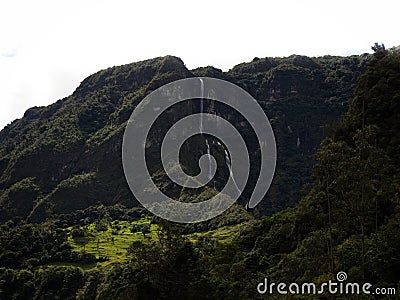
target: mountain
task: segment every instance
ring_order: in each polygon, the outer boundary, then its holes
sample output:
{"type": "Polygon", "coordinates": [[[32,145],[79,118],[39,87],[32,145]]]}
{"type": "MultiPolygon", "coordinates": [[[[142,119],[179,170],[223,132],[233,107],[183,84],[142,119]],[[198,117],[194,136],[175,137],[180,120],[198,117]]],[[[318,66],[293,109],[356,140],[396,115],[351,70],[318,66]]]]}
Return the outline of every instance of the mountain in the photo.
{"type": "MultiPolygon", "coordinates": [[[[311,179],[298,204],[273,214],[251,218],[238,210],[198,224],[179,224],[146,215],[144,209],[97,205],[66,215],[52,215],[52,219],[39,223],[30,223],[17,218],[0,223],[0,299],[57,299],[61,297],[68,299],[258,299],[266,298],[325,299],[376,299],[397,299],[400,286],[400,155],[399,115],[400,111],[400,55],[377,46],[374,54],[369,57],[365,71],[359,78],[352,101],[340,121],[332,127],[315,152],[311,179]]],[[[35,178],[26,178],[12,189],[8,189],[3,199],[17,194],[22,198],[42,191],[35,178]]],[[[228,77],[231,73],[209,67],[191,71],[191,74],[208,72],[228,77]]],[[[156,174],[155,179],[161,181],[168,191],[174,193],[174,188],[164,181],[163,172],[154,164],[156,174]]],[[[66,191],[85,179],[76,175],[63,184],[66,191]]],[[[78,175],[94,182],[100,171],[78,175]]],[[[200,137],[194,144],[204,149],[204,141],[200,137]]],[[[167,121],[175,121],[178,111],[168,117],[167,121]]],[[[188,105],[185,110],[189,112],[199,109],[188,105]]],[[[185,167],[191,167],[190,160],[184,160],[185,167]]],[[[190,198],[191,194],[184,190],[183,194],[190,198]]]]}
{"type": "MultiPolygon", "coordinates": [[[[258,214],[270,214],[297,203],[301,196],[301,187],[310,180],[314,154],[323,137],[330,131],[329,126],[337,122],[348,107],[356,83],[371,56],[366,54],[361,56],[339,57],[328,56],[320,57],[309,57],[294,55],[283,58],[255,58],[252,62],[240,64],[225,72],[210,66],[189,71],[181,59],[171,56],[161,57],[99,71],[83,80],[73,94],[46,107],[33,107],[26,111],[23,118],[13,121],[0,132],[0,220],[4,221],[16,217],[32,222],[40,222],[55,215],[69,214],[92,206],[121,204],[127,207],[139,206],[127,186],[121,163],[121,149],[122,137],[127,120],[135,107],[146,95],[165,84],[179,79],[197,76],[207,76],[223,79],[236,84],[248,91],[259,103],[270,120],[277,140],[278,158],[275,178],[266,198],[256,210],[258,214]]],[[[174,195],[182,193],[180,189],[171,185],[165,175],[155,162],[153,168],[160,185],[164,185],[169,192],[174,195]]],[[[257,176],[257,167],[255,167],[241,201],[247,197],[257,176]]],[[[189,171],[196,169],[194,160],[186,159],[185,163],[189,171]]],[[[226,111],[236,126],[240,118],[232,112],[226,111]]],[[[193,113],[198,107],[190,105],[182,113],[193,113]]],[[[223,186],[224,172],[217,179],[217,188],[223,186]]],[[[197,141],[197,152],[205,152],[204,145],[197,141]]]]}

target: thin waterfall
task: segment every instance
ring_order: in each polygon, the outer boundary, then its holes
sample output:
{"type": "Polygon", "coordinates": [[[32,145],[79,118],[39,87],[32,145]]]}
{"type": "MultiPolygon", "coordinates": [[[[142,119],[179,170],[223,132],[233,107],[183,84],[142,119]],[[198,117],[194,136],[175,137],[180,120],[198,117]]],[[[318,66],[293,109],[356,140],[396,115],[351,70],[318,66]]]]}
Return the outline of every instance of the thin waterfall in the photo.
{"type": "MultiPolygon", "coordinates": [[[[208,175],[209,180],[211,180],[213,176],[212,177],[211,162],[211,156],[209,156],[209,161],[210,165],[208,175]]],[[[206,137],[205,141],[207,149],[207,154],[210,155],[211,155],[210,152],[210,148],[209,143],[206,137]]]]}
{"type": "Polygon", "coordinates": [[[204,90],[204,83],[202,78],[199,78],[201,85],[201,90],[200,107],[200,111],[201,115],[200,120],[200,134],[204,133],[203,132],[203,111],[204,107],[203,106],[204,90]]]}
{"type": "Polygon", "coordinates": [[[225,161],[229,171],[230,175],[230,177],[231,177],[234,184],[238,192],[241,193],[240,189],[239,189],[233,176],[231,165],[231,161],[229,157],[229,155],[226,149],[224,149],[225,157],[225,161]]]}
{"type": "MultiPolygon", "coordinates": [[[[203,117],[204,105],[203,101],[204,97],[204,83],[202,78],[199,78],[201,85],[201,92],[200,105],[201,109],[200,114],[201,112],[200,123],[200,134],[204,133],[203,132],[203,117]]],[[[212,177],[212,172],[211,165],[212,167],[211,160],[210,146],[208,141],[206,137],[205,140],[205,141],[207,149],[207,153],[209,156],[209,162],[208,179],[211,180],[213,176],[212,177]]],[[[215,183],[214,181],[214,185],[215,187],[215,183]]]]}
{"type": "MultiPolygon", "coordinates": [[[[200,120],[200,125],[199,130],[200,128],[200,134],[203,134],[203,122],[204,102],[204,83],[202,78],[199,78],[201,86],[200,110],[201,115],[200,120]]],[[[231,162],[229,156],[229,155],[226,149],[224,149],[225,157],[225,161],[229,171],[230,175],[237,190],[238,190],[240,194],[241,192],[237,185],[235,181],[232,173],[231,162]]],[[[205,142],[207,150],[207,154],[209,155],[209,166],[208,177],[210,181],[212,178],[211,159],[210,155],[211,155],[209,142],[207,138],[205,138],[205,142]]],[[[214,189],[216,189],[215,184],[215,179],[213,182],[214,185],[214,189]]],[[[219,143],[218,141],[218,145],[223,146],[219,143]]]]}

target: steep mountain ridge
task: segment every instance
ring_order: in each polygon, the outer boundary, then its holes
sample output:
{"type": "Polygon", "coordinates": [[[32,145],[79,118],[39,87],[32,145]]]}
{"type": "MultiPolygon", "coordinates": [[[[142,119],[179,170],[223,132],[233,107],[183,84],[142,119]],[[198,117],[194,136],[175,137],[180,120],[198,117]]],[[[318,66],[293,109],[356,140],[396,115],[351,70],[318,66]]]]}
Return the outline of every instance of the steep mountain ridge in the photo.
{"type": "Polygon", "coordinates": [[[353,94],[352,90],[359,75],[364,69],[368,56],[310,58],[302,56],[293,56],[285,58],[256,58],[251,62],[238,65],[226,72],[210,67],[188,70],[180,58],[171,56],[161,57],[99,71],[83,80],[73,94],[46,107],[35,107],[27,110],[23,118],[13,122],[0,132],[0,219],[4,220],[17,216],[33,221],[41,221],[52,214],[68,213],[99,203],[109,205],[120,203],[129,206],[137,205],[126,184],[121,165],[121,144],[125,123],[135,107],[147,94],[168,82],[194,76],[207,76],[221,78],[237,84],[247,90],[257,99],[269,118],[274,129],[278,146],[278,166],[274,183],[263,206],[259,209],[261,213],[270,213],[296,203],[300,197],[299,188],[308,180],[312,164],[311,157],[324,135],[323,126],[336,121],[345,110],[353,94]]]}
{"type": "MultiPolygon", "coordinates": [[[[25,206],[38,208],[48,200],[56,198],[62,203],[72,197],[83,197],[75,202],[74,209],[81,208],[101,202],[107,204],[113,203],[118,187],[125,184],[120,163],[121,141],[123,126],[137,102],[153,89],[164,84],[191,75],[179,58],[169,56],[120,67],[110,68],[99,72],[85,79],[72,95],[46,107],[36,107],[28,110],[22,119],[15,121],[3,130],[1,136],[1,157],[2,175],[0,179],[1,187],[17,188],[20,182],[32,184],[40,190],[38,201],[34,205],[32,199],[18,198],[14,201],[8,201],[8,205],[13,207],[12,202],[25,202],[25,206]],[[95,195],[104,194],[101,199],[92,196],[86,189],[88,184],[95,195]],[[60,192],[71,181],[76,183],[66,192],[60,192]],[[114,186],[111,179],[115,177],[119,178],[114,186]],[[141,82],[135,83],[131,78],[139,78],[141,82]],[[116,163],[111,165],[103,163],[110,160],[116,163]],[[106,193],[111,186],[114,193],[106,193]],[[74,190],[84,189],[79,193],[74,190]],[[95,182],[89,180],[97,177],[95,182]],[[130,80],[134,84],[126,84],[130,80]],[[23,180],[30,177],[28,182],[23,180]],[[104,176],[96,177],[100,173],[104,176]],[[86,203],[83,207],[79,203],[86,203]]],[[[56,212],[71,212],[64,204],[62,209],[56,209],[56,212]]],[[[40,210],[42,215],[47,208],[40,210]]]]}

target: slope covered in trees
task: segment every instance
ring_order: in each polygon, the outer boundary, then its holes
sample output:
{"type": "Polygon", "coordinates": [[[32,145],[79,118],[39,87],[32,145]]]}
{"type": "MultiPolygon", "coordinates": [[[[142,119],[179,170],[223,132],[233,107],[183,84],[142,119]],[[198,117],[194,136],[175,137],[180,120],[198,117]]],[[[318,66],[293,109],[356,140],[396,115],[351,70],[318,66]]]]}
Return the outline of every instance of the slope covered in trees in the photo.
{"type": "Polygon", "coordinates": [[[315,157],[316,163],[313,173],[313,183],[308,187],[309,192],[294,209],[287,210],[257,222],[249,237],[244,238],[240,243],[247,249],[242,253],[249,258],[246,268],[261,271],[269,278],[286,282],[322,281],[328,278],[334,279],[334,275],[340,271],[345,271],[353,282],[369,282],[376,285],[398,287],[399,283],[400,258],[398,250],[400,246],[399,215],[399,148],[400,70],[400,54],[387,54],[383,56],[377,55],[371,62],[365,74],[360,78],[353,101],[343,120],[335,129],[332,135],[324,140],[315,157]]]}
{"type": "MultiPolygon", "coordinates": [[[[72,95],[46,107],[35,107],[28,110],[22,118],[11,123],[0,132],[0,219],[4,221],[16,217],[33,222],[41,222],[55,215],[68,214],[93,206],[122,204],[129,208],[137,205],[128,188],[121,168],[121,150],[122,136],[127,120],[135,107],[148,93],[169,82],[193,76],[210,76],[227,80],[237,84],[247,90],[257,99],[269,118],[276,136],[279,155],[275,179],[267,197],[257,209],[262,214],[270,214],[298,202],[302,185],[308,181],[313,162],[312,156],[327,131],[326,126],[337,121],[346,109],[353,94],[353,88],[368,59],[368,55],[344,57],[333,57],[329,56],[314,58],[293,55],[285,58],[255,58],[252,62],[240,64],[226,72],[210,67],[188,70],[179,58],[168,56],[103,70],[85,79],[72,95]]],[[[166,186],[174,196],[182,194],[180,189],[172,188],[164,173],[160,172],[159,165],[150,163],[161,186],[166,186]]],[[[249,188],[244,193],[242,202],[246,201],[257,176],[256,170],[250,179],[249,188]]],[[[183,113],[193,113],[199,106],[193,105],[175,113],[174,118],[178,118],[183,113]]],[[[240,118],[231,112],[225,112],[237,126],[240,118]]],[[[217,179],[217,187],[223,186],[225,177],[220,175],[217,179]]],[[[205,152],[205,145],[192,146],[199,152],[205,152]]],[[[189,172],[198,166],[188,163],[189,172]]]]}

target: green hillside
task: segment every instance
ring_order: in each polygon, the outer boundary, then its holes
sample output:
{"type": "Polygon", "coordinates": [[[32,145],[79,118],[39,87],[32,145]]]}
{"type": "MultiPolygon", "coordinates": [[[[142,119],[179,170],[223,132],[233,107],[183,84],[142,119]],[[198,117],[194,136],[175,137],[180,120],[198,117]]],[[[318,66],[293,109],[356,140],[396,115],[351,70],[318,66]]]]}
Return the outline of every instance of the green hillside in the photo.
{"type": "MultiPolygon", "coordinates": [[[[32,222],[41,222],[56,215],[73,213],[91,206],[121,204],[127,207],[136,207],[137,203],[128,189],[121,166],[121,153],[122,135],[127,121],[135,106],[149,93],[159,87],[175,80],[195,76],[210,76],[227,80],[244,88],[256,98],[270,120],[276,136],[279,155],[275,179],[267,197],[257,209],[257,214],[270,214],[297,203],[301,195],[301,187],[308,182],[313,162],[312,157],[322,139],[329,131],[329,125],[338,121],[353,96],[353,89],[368,60],[368,55],[344,57],[327,56],[314,58],[293,55],[285,58],[255,58],[252,62],[240,64],[226,72],[210,67],[188,70],[179,58],[168,56],[106,69],[94,74],[83,81],[73,94],[46,107],[35,107],[27,110],[23,118],[14,121],[0,132],[0,220],[5,221],[15,217],[32,222]]],[[[159,178],[159,186],[166,186],[174,196],[182,194],[180,188],[172,186],[156,162],[155,153],[149,158],[150,166],[159,178]]],[[[248,186],[238,203],[244,204],[249,196],[258,174],[257,164],[252,169],[248,186]]],[[[219,112],[238,124],[241,116],[220,106],[219,112]]],[[[198,105],[192,105],[174,111],[173,118],[196,111],[198,105]]],[[[197,168],[197,161],[184,154],[186,167],[189,171],[197,168]]],[[[226,171],[216,176],[216,187],[223,188],[226,178],[226,171]]],[[[205,145],[198,141],[191,149],[198,155],[205,152],[205,145]]],[[[155,144],[163,132],[155,131],[155,144]]],[[[257,146],[251,138],[246,137],[253,149],[257,146]]],[[[257,151],[252,150],[255,160],[259,159],[257,151]]],[[[166,124],[160,123],[160,128],[166,128],[166,124]]]]}
{"type": "MultiPolygon", "coordinates": [[[[0,225],[0,299],[308,299],[377,299],[377,291],[384,292],[379,298],[397,300],[400,289],[400,130],[400,53],[377,47],[374,55],[367,57],[335,58],[331,57],[311,58],[300,57],[257,59],[250,63],[242,64],[225,73],[211,67],[187,71],[180,59],[167,57],[102,71],[85,80],[72,96],[49,107],[32,109],[23,119],[15,121],[0,133],[3,168],[1,200],[3,221],[0,225]],[[214,219],[195,224],[181,225],[157,218],[135,203],[125,185],[120,163],[120,135],[130,111],[145,94],[159,85],[182,76],[213,76],[229,80],[249,89],[258,99],[272,121],[277,138],[280,157],[275,182],[262,208],[248,212],[239,203],[214,219]],[[272,293],[260,294],[256,288],[262,282],[307,284],[311,282],[318,286],[331,281],[337,283],[338,272],[345,272],[349,283],[370,284],[371,294],[330,293],[326,288],[322,294],[313,293],[300,295],[272,293]],[[143,81],[125,85],[132,68],[143,76],[143,81]],[[115,98],[98,98],[101,93],[115,89],[121,94],[115,98]],[[78,121],[86,104],[89,123],[82,127],[78,121]],[[87,106],[95,99],[101,99],[98,116],[87,106]],[[102,123],[103,114],[107,109],[101,103],[115,108],[102,123]],[[354,87],[354,96],[349,103],[348,98],[354,87]],[[300,187],[305,182],[302,194],[300,198],[300,187]],[[51,126],[41,132],[41,126],[51,126]],[[337,121],[342,111],[343,119],[337,121]]],[[[177,193],[191,201],[202,199],[215,192],[208,186],[199,194],[178,190],[165,180],[165,175],[154,163],[155,179],[171,194],[177,193]]],[[[183,161],[189,170],[192,165],[187,157],[183,161]]],[[[196,107],[188,105],[186,109],[195,111],[196,107]]]]}

